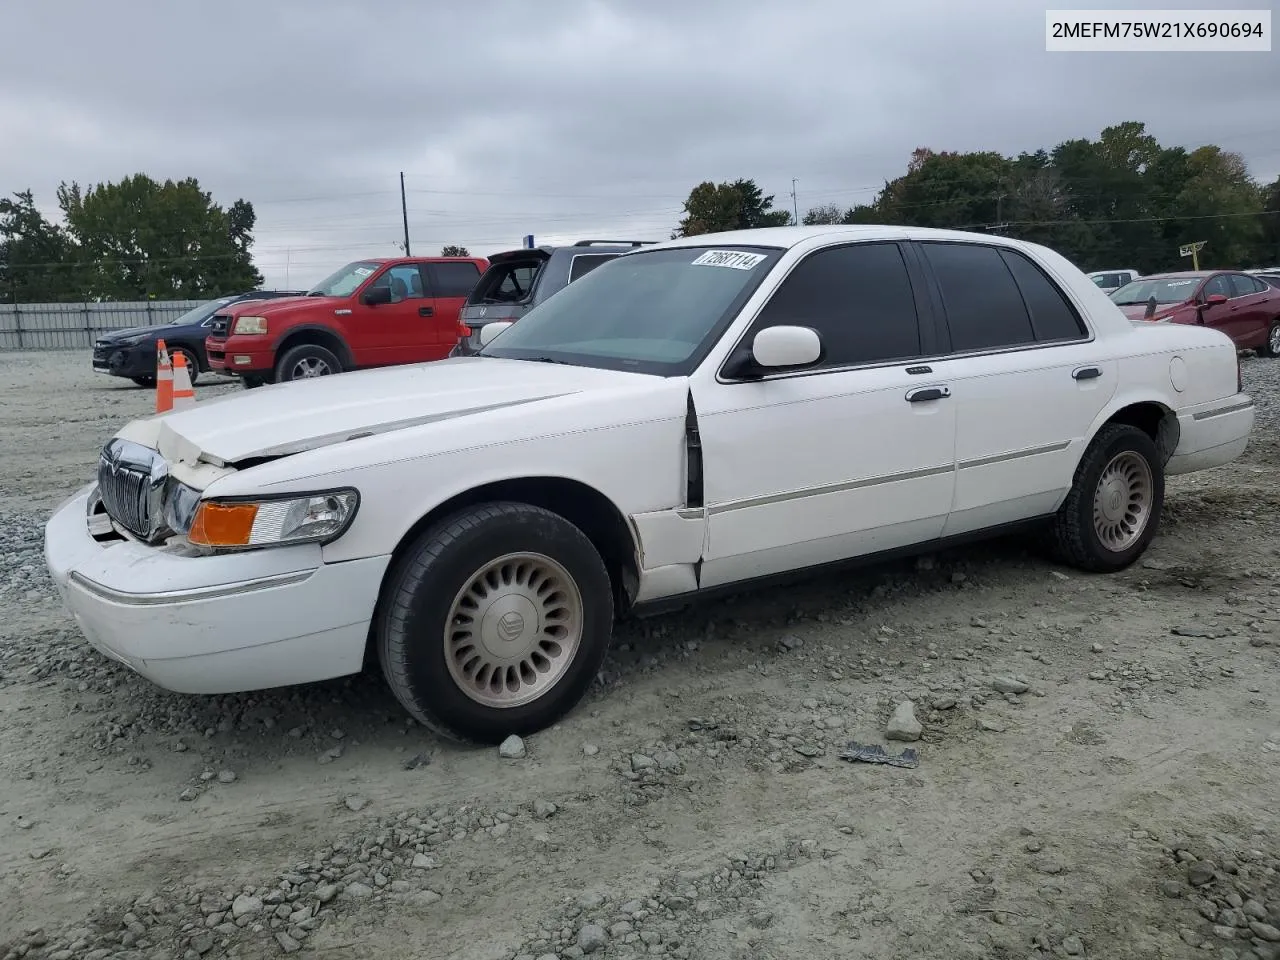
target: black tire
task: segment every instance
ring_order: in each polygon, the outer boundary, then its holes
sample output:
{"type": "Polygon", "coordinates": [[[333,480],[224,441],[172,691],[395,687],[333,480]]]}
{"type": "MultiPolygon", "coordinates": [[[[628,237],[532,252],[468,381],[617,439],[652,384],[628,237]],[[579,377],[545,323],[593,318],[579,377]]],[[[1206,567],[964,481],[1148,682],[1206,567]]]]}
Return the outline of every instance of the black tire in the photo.
{"type": "Polygon", "coordinates": [[[1107,424],[1100,430],[1086,450],[1076,470],[1072,487],[1053,522],[1054,554],[1064,562],[1087,572],[1115,572],[1128,567],[1142,555],[1157,532],[1164,499],[1164,461],[1152,439],[1139,428],[1122,424],[1107,424]],[[1118,549],[1108,546],[1098,532],[1094,517],[1095,498],[1104,472],[1122,454],[1129,454],[1144,460],[1149,476],[1148,491],[1141,497],[1145,511],[1135,539],[1118,549]]]}
{"type": "Polygon", "coordinates": [[[318,375],[329,375],[342,373],[342,366],[340,360],[333,352],[324,347],[314,344],[301,344],[287,350],[279,359],[275,368],[275,382],[286,382],[304,378],[297,375],[296,366],[305,361],[322,365],[329,371],[318,375]]]}
{"type": "Polygon", "coordinates": [[[150,388],[155,386],[156,381],[154,376],[138,376],[130,378],[133,383],[140,387],[150,388]]]}
{"type": "Polygon", "coordinates": [[[610,642],[614,614],[610,578],[598,551],[582,531],[559,515],[539,507],[517,502],[495,502],[467,508],[432,525],[417,538],[389,573],[376,625],[376,641],[382,672],[397,699],[416,719],[442,736],[461,741],[495,744],[511,734],[524,735],[542,730],[569,712],[583,697],[598,672],[610,642]],[[472,698],[450,672],[445,637],[454,601],[489,563],[515,553],[538,554],[555,562],[569,575],[581,601],[580,644],[552,685],[528,702],[510,706],[493,706],[472,698]]]}
{"type": "Polygon", "coordinates": [[[1274,359],[1280,356],[1280,346],[1276,346],[1277,342],[1277,331],[1280,331],[1280,318],[1276,318],[1268,328],[1267,338],[1260,350],[1258,351],[1259,355],[1274,359]]]}
{"type": "Polygon", "coordinates": [[[264,385],[267,381],[264,377],[252,375],[239,375],[239,379],[244,389],[253,389],[264,385]]]}

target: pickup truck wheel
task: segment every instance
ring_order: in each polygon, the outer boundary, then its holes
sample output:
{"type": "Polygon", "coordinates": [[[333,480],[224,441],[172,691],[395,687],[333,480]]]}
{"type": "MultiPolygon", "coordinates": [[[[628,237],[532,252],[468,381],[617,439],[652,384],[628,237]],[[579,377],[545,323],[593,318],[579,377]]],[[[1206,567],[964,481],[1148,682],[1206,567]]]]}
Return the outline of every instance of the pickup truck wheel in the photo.
{"type": "Polygon", "coordinates": [[[342,373],[341,363],[333,352],[324,347],[313,344],[301,344],[287,350],[277,363],[275,381],[283,382],[342,373]]]}
{"type": "Polygon", "coordinates": [[[1085,452],[1076,471],[1074,483],[1054,522],[1056,552],[1063,561],[1089,572],[1115,572],[1132,564],[1146,549],[1157,530],[1164,494],[1164,477],[1160,455],[1151,437],[1136,427],[1120,424],[1104,425],[1085,452]]]}
{"type": "Polygon", "coordinates": [[[400,703],[420,722],[447,738],[488,743],[541,730],[558,720],[579,702],[599,670],[610,640],[614,616],[609,575],[595,546],[576,526],[549,510],[518,502],[494,502],[465,509],[432,526],[408,549],[391,574],[376,632],[379,658],[385,678],[400,703]]]}

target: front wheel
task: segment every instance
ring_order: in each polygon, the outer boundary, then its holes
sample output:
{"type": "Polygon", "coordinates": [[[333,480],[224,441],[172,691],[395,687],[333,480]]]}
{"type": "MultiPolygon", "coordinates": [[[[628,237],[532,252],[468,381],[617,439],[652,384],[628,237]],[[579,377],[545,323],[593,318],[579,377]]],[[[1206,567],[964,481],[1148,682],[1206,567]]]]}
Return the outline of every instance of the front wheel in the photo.
{"type": "Polygon", "coordinates": [[[283,382],[332,375],[343,372],[338,356],[326,348],[315,344],[301,344],[286,351],[277,364],[275,372],[275,382],[283,382]]]}
{"type": "Polygon", "coordinates": [[[1076,471],[1073,485],[1052,524],[1058,558],[1080,569],[1092,572],[1114,572],[1130,566],[1147,548],[1158,527],[1164,496],[1163,462],[1153,440],[1141,429],[1124,424],[1109,424],[1103,427],[1087,448],[1076,471]]]}
{"type": "Polygon", "coordinates": [[[534,733],[556,722],[580,701],[600,668],[612,634],[613,610],[610,578],[598,551],[582,531],[556,513],[520,502],[495,502],[468,508],[430,527],[412,544],[390,574],[377,626],[378,655],[384,675],[398,701],[422,724],[452,739],[494,744],[509,735],[534,733]]]}

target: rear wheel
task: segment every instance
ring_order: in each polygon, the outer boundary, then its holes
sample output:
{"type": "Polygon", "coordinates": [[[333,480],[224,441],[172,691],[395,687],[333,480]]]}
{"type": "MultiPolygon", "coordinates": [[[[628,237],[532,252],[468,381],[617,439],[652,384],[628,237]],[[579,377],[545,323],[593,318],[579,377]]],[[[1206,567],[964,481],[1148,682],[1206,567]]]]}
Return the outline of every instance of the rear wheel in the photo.
{"type": "Polygon", "coordinates": [[[314,344],[301,344],[287,350],[281,357],[276,366],[275,377],[277,383],[337,374],[342,372],[342,366],[337,356],[327,348],[314,344]]]}
{"type": "Polygon", "coordinates": [[[1267,340],[1261,352],[1264,355],[1273,358],[1280,357],[1280,318],[1276,318],[1270,327],[1268,333],[1267,340]]]}
{"type": "Polygon", "coordinates": [[[443,736],[493,744],[512,734],[529,734],[551,725],[577,704],[598,672],[612,634],[613,608],[610,579],[598,551],[581,530],[555,513],[523,503],[498,502],[471,507],[428,528],[410,548],[389,576],[376,634],[382,672],[398,700],[415,718],[443,736]]]}
{"type": "Polygon", "coordinates": [[[1086,450],[1076,471],[1074,483],[1054,521],[1055,554],[1066,563],[1091,572],[1114,572],[1129,566],[1141,556],[1156,533],[1164,498],[1164,476],[1160,454],[1151,438],[1139,428],[1123,424],[1104,425],[1086,450]]]}

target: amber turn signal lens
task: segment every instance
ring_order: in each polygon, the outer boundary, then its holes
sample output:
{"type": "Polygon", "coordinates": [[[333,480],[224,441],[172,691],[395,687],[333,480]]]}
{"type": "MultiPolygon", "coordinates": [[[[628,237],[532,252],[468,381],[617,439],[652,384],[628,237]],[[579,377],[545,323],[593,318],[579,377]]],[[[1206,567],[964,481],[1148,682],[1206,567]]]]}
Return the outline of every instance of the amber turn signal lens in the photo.
{"type": "Polygon", "coordinates": [[[253,527],[258,511],[258,505],[253,503],[223,503],[201,502],[187,537],[191,543],[213,547],[249,546],[253,527]]]}

